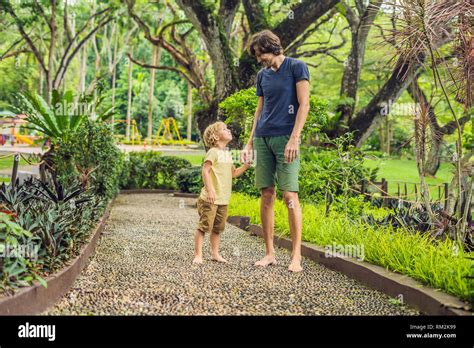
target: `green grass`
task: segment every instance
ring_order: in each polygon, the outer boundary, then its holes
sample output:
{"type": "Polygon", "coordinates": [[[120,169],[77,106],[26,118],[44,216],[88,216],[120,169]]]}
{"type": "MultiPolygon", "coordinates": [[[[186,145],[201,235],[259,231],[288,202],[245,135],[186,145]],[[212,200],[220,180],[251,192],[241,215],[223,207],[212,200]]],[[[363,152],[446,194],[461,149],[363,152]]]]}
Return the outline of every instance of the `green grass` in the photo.
{"type": "Polygon", "coordinates": [[[186,160],[190,161],[193,166],[200,166],[202,165],[202,161],[204,157],[204,155],[196,154],[197,155],[189,154],[178,154],[176,155],[172,155],[174,156],[186,159],[186,160]]]}
{"type": "MultiPolygon", "coordinates": [[[[396,181],[418,184],[418,194],[420,181],[415,160],[399,159],[387,159],[366,159],[365,166],[369,168],[379,168],[377,180],[379,181],[384,177],[388,183],[388,190],[390,194],[396,194],[398,189],[396,181]]],[[[454,166],[448,163],[442,163],[435,177],[426,177],[426,183],[432,185],[439,185],[450,182],[453,176],[454,166]]],[[[434,199],[438,199],[438,188],[430,185],[430,193],[434,199]]],[[[414,185],[407,185],[408,194],[414,192],[414,185]]],[[[401,183],[400,188],[401,193],[403,194],[404,188],[401,183]]]]}
{"type": "MultiPolygon", "coordinates": [[[[13,156],[9,157],[0,159],[0,169],[12,169],[13,165],[13,156]]],[[[28,164],[24,159],[20,157],[20,161],[19,165],[28,165],[28,164]]],[[[0,156],[3,156],[1,153],[0,156]]]]}
{"type": "MultiPolygon", "coordinates": [[[[340,245],[348,245],[363,246],[365,261],[372,263],[409,276],[435,288],[439,289],[465,300],[469,299],[472,294],[472,287],[470,288],[466,277],[470,275],[472,262],[465,257],[469,255],[458,248],[458,253],[454,252],[454,243],[449,239],[443,242],[431,240],[428,234],[413,233],[407,230],[388,227],[376,227],[361,223],[353,223],[342,214],[332,211],[327,218],[324,214],[324,205],[302,204],[303,220],[303,226],[302,239],[322,247],[335,244],[340,245]]],[[[259,207],[259,199],[250,197],[241,193],[232,193],[229,209],[229,215],[249,216],[251,224],[260,224],[259,207]]],[[[286,205],[278,199],[275,203],[275,229],[277,234],[289,236],[289,228],[286,205]]]]}

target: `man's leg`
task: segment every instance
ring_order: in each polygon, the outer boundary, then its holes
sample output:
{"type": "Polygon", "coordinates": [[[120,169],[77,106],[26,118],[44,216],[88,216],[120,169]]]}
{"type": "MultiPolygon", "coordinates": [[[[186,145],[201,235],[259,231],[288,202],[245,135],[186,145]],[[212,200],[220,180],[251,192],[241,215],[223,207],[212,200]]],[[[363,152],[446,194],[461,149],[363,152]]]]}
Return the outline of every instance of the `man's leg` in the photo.
{"type": "Polygon", "coordinates": [[[284,152],[285,148],[290,136],[286,135],[272,138],[271,145],[277,159],[276,170],[276,176],[279,188],[283,192],[283,197],[288,209],[288,216],[290,229],[290,233],[292,241],[292,250],[291,261],[288,269],[294,272],[298,272],[302,270],[301,263],[301,246],[302,224],[302,215],[298,197],[299,185],[300,154],[298,153],[296,158],[290,163],[286,163],[284,152]]]}
{"type": "Polygon", "coordinates": [[[275,258],[275,253],[273,245],[274,215],[274,203],[276,198],[275,183],[276,160],[274,155],[268,145],[269,137],[254,137],[254,149],[256,153],[255,176],[256,186],[261,191],[260,213],[266,248],[266,252],[265,257],[255,263],[256,266],[266,266],[276,263],[275,258]]]}
{"type": "Polygon", "coordinates": [[[301,248],[302,226],[302,215],[297,192],[283,191],[283,197],[285,202],[288,209],[288,217],[289,221],[290,233],[292,241],[292,246],[291,261],[288,269],[291,271],[296,272],[302,271],[301,262],[301,248]]]}
{"type": "Polygon", "coordinates": [[[264,237],[266,249],[266,253],[265,257],[255,263],[256,266],[261,266],[265,267],[271,264],[276,264],[274,247],[273,243],[274,227],[274,203],[276,198],[276,194],[275,187],[267,187],[261,189],[261,194],[260,211],[262,226],[264,237]]]}

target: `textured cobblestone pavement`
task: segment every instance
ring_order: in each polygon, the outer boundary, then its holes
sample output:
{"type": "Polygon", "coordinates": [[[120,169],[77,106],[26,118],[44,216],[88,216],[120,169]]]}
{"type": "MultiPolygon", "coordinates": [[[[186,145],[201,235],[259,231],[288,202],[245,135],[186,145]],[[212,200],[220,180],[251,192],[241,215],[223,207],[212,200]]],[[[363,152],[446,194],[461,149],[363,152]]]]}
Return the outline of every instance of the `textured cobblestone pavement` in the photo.
{"type": "Polygon", "coordinates": [[[91,262],[75,282],[72,288],[46,315],[264,315],[418,315],[416,310],[391,303],[389,297],[377,291],[372,290],[340,273],[328,269],[307,259],[303,260],[304,272],[295,274],[288,271],[289,251],[277,248],[278,265],[261,268],[254,267],[253,263],[263,256],[264,248],[263,240],[253,236],[228,223],[221,239],[221,254],[228,260],[229,264],[220,264],[210,260],[208,235],[204,244],[204,265],[193,265],[193,237],[198,217],[194,204],[197,199],[175,197],[165,194],[122,194],[117,197],[91,262]]]}

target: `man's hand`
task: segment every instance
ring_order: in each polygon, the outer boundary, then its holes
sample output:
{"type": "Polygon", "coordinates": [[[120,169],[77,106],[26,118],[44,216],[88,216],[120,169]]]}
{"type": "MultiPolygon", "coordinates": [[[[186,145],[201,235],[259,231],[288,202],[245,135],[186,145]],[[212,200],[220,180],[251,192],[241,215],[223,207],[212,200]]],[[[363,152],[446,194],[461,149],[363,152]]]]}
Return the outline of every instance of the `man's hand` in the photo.
{"type": "Polygon", "coordinates": [[[213,190],[208,190],[207,192],[207,196],[206,201],[209,203],[213,204],[215,202],[216,196],[215,191],[213,190]]]}
{"type": "Polygon", "coordinates": [[[253,146],[251,143],[247,143],[243,150],[241,152],[240,159],[241,163],[246,164],[250,164],[253,160],[253,146]]]}
{"type": "Polygon", "coordinates": [[[284,154],[286,163],[290,163],[294,161],[297,157],[299,153],[299,147],[300,139],[292,136],[290,136],[290,138],[286,144],[284,154]]]}

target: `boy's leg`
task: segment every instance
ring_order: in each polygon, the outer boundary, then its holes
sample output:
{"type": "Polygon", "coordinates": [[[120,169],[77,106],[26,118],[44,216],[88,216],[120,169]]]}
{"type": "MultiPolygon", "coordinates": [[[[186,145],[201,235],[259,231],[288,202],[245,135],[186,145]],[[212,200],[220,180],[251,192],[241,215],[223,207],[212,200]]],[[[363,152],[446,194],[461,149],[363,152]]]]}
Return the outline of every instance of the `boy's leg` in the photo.
{"type": "Polygon", "coordinates": [[[216,216],[214,220],[214,223],[210,238],[211,250],[211,259],[215,261],[222,262],[226,263],[228,261],[222,257],[219,252],[220,239],[220,235],[224,230],[227,217],[227,205],[217,205],[216,216]]]}
{"type": "Polygon", "coordinates": [[[204,236],[205,234],[201,231],[198,228],[195,233],[194,243],[195,245],[195,256],[193,260],[193,263],[201,263],[203,262],[202,251],[202,247],[204,236]]]}
{"type": "Polygon", "coordinates": [[[215,213],[217,206],[213,204],[209,203],[205,201],[198,197],[197,206],[199,216],[199,220],[198,227],[195,233],[195,257],[192,263],[203,263],[202,246],[205,233],[211,231],[214,223],[215,213]]]}

